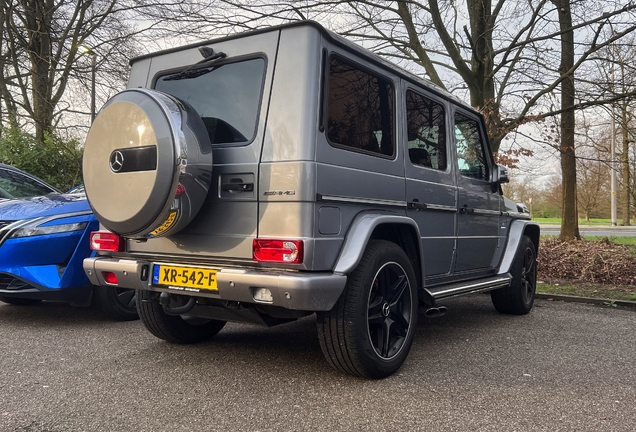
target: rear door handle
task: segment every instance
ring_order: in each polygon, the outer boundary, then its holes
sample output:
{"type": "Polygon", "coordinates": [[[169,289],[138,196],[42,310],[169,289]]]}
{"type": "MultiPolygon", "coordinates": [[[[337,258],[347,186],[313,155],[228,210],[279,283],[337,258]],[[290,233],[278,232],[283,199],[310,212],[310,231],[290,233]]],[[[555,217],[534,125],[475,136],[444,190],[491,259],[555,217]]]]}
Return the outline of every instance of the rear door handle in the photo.
{"type": "Polygon", "coordinates": [[[254,190],[254,183],[232,182],[230,183],[226,183],[221,185],[221,190],[224,191],[247,192],[250,192],[254,190]]]}

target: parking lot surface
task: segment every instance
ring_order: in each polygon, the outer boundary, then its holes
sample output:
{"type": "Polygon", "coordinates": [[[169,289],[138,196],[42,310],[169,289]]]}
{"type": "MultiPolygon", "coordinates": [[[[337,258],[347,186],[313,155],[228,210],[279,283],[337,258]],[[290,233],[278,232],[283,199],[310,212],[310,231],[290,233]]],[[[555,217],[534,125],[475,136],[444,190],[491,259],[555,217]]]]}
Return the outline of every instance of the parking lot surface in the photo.
{"type": "Polygon", "coordinates": [[[448,301],[449,313],[432,321],[421,316],[412,352],[400,372],[379,382],[360,379],[334,372],[324,360],[318,344],[314,316],[273,328],[230,324],[210,342],[191,346],[170,345],[150,335],[140,322],[109,322],[93,309],[78,309],[50,302],[30,307],[0,306],[0,431],[172,431],[243,430],[257,431],[314,430],[534,431],[632,431],[636,422],[636,311],[616,308],[539,300],[530,315],[518,317],[498,315],[486,294],[448,301]]]}

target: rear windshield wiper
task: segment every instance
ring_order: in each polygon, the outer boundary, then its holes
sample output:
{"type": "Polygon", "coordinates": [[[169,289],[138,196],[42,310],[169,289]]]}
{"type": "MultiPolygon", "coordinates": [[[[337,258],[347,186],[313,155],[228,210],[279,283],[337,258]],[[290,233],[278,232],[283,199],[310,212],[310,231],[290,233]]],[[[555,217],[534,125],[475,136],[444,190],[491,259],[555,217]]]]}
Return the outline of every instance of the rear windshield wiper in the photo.
{"type": "Polygon", "coordinates": [[[202,64],[225,58],[228,56],[221,51],[215,52],[212,48],[206,47],[200,47],[199,50],[205,58],[198,62],[175,74],[167,76],[162,79],[165,81],[176,80],[194,78],[209,73],[216,68],[194,68],[202,64]]]}

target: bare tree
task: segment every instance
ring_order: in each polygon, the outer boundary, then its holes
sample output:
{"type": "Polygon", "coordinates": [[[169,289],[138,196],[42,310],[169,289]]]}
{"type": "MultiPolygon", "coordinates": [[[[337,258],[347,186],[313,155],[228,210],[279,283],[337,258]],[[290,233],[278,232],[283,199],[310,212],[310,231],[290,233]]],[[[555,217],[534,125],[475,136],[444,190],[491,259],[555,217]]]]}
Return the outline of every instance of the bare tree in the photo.
{"type": "Polygon", "coordinates": [[[0,38],[0,68],[2,72],[0,87],[6,119],[17,123],[18,118],[31,122],[38,142],[60,122],[64,115],[77,112],[75,104],[68,101],[69,82],[86,83],[91,62],[82,60],[81,46],[85,45],[98,54],[97,66],[104,89],[114,81],[119,81],[120,85],[128,70],[127,61],[131,55],[138,51],[140,35],[157,28],[174,17],[170,12],[176,3],[166,1],[146,2],[135,0],[79,0],[71,2],[63,0],[0,0],[1,33],[0,38]],[[142,21],[151,10],[154,17],[152,21],[142,21]]]}
{"type": "Polygon", "coordinates": [[[572,22],[572,12],[570,6],[570,0],[551,0],[558,9],[561,34],[561,48],[560,53],[561,59],[559,71],[563,79],[561,83],[561,108],[569,108],[561,113],[561,143],[560,148],[563,185],[563,207],[560,238],[564,240],[579,238],[578,219],[576,193],[576,165],[575,142],[575,113],[573,108],[575,103],[575,94],[574,73],[575,47],[574,32],[572,22]]]}
{"type": "Polygon", "coordinates": [[[601,203],[609,188],[607,172],[607,164],[605,160],[608,155],[593,147],[578,148],[579,156],[577,159],[577,200],[579,211],[587,222],[594,216],[598,217],[601,212],[601,203]]]}
{"type": "MultiPolygon", "coordinates": [[[[604,112],[597,112],[597,118],[607,118],[608,112],[611,122],[602,126],[606,129],[607,155],[609,170],[616,170],[620,175],[619,207],[623,225],[630,225],[633,189],[632,185],[633,171],[632,165],[634,136],[636,132],[634,128],[634,110],[636,106],[636,98],[632,95],[636,87],[636,67],[632,60],[636,52],[636,39],[633,34],[600,50],[594,60],[594,67],[588,68],[586,78],[581,78],[579,86],[579,99],[588,100],[600,97],[604,99],[610,99],[612,103],[606,104],[604,112]],[[615,151],[618,157],[618,164],[609,160],[610,137],[614,137],[615,151]]],[[[613,34],[613,25],[605,29],[608,35],[613,34]]]]}

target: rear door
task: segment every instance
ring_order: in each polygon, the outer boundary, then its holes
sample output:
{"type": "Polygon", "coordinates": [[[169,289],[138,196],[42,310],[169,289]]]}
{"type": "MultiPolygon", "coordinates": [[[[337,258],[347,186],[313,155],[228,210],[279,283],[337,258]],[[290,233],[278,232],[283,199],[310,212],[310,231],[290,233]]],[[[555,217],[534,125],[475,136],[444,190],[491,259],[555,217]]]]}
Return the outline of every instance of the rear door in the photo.
{"type": "Polygon", "coordinates": [[[134,251],[171,254],[194,253],[216,257],[252,259],[252,241],[257,236],[258,214],[258,169],[265,128],[269,97],[278,43],[279,30],[244,38],[224,40],[208,45],[217,52],[223,52],[227,56],[217,60],[202,68],[196,66],[179,76],[179,72],[203,58],[196,48],[152,58],[149,68],[149,87],[171,94],[192,105],[202,118],[211,140],[213,148],[213,164],[212,183],[205,203],[195,219],[182,231],[168,238],[130,245],[134,251]]]}

